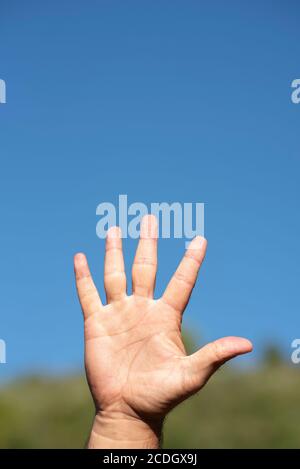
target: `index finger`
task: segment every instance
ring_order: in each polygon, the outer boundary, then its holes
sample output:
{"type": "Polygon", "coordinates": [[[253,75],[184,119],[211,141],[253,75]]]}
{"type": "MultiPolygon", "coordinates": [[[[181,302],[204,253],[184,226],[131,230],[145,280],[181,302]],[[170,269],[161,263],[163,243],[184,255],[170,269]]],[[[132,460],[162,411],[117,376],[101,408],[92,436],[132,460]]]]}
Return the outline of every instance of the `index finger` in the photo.
{"type": "Polygon", "coordinates": [[[182,314],[188,302],[197,278],[198,272],[204,259],[206,251],[207,243],[206,239],[200,236],[193,239],[188,248],[175,273],[169,283],[162,297],[162,300],[181,314],[182,314]]]}

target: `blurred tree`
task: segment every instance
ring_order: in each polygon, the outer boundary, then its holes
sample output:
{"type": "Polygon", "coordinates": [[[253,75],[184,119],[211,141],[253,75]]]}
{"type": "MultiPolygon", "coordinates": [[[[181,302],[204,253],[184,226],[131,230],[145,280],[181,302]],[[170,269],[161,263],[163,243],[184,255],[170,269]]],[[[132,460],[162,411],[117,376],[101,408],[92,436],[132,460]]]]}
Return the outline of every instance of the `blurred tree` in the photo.
{"type": "Polygon", "coordinates": [[[265,348],[263,354],[262,361],[265,366],[270,367],[276,367],[284,364],[284,360],[280,349],[276,344],[269,343],[265,348]]]}

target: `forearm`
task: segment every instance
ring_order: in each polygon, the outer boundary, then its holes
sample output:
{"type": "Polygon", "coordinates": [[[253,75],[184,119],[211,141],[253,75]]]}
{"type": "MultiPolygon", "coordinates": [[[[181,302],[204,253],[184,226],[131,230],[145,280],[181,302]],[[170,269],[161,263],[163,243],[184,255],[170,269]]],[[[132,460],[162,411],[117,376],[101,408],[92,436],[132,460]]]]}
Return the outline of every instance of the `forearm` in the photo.
{"type": "Polygon", "coordinates": [[[160,443],[162,428],[162,421],[147,422],[139,418],[126,416],[120,413],[109,414],[101,411],[101,413],[96,414],[87,446],[88,449],[123,449],[128,448],[139,449],[156,449],[160,447],[160,443]]]}

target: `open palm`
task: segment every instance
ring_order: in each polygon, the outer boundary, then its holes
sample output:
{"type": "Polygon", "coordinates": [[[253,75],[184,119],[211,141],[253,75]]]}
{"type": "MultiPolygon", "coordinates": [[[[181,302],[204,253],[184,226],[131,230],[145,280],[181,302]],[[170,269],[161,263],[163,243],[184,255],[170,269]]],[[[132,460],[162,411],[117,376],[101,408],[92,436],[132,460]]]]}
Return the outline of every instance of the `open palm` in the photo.
{"type": "Polygon", "coordinates": [[[142,220],[141,235],[132,269],[132,295],[128,296],[126,292],[126,282],[120,229],[116,227],[109,230],[106,242],[104,281],[107,300],[107,304],[103,306],[91,276],[85,256],[81,253],[75,256],[75,270],[77,287],[85,321],[85,359],[88,382],[96,405],[97,412],[115,413],[150,420],[160,419],[175,405],[200,389],[216,369],[227,360],[237,355],[251,351],[252,345],[248,340],[235,337],[229,337],[218,340],[205,346],[191,356],[187,356],[181,337],[181,324],[183,312],[187,304],[206,250],[206,239],[197,236],[191,243],[163,295],[159,300],[153,298],[157,265],[157,223],[155,217],[147,216],[142,220]]]}

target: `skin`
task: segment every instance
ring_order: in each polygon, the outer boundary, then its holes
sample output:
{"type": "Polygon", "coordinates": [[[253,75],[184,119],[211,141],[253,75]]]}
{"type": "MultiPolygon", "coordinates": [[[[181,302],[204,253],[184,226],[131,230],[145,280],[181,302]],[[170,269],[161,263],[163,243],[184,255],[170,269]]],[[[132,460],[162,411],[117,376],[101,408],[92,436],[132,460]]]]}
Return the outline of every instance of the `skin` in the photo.
{"type": "Polygon", "coordinates": [[[157,266],[157,222],[154,216],[150,215],[143,218],[140,238],[132,269],[132,295],[127,295],[121,235],[119,228],[113,227],[107,232],[104,279],[107,302],[104,306],[92,279],[85,255],[80,253],[75,256],[74,262],[77,290],[84,317],[85,345],[85,362],[87,378],[95,404],[96,412],[88,444],[89,448],[159,448],[163,420],[167,413],[179,403],[202,388],[213,373],[225,362],[233,357],[252,351],[252,344],[246,338],[228,337],[217,340],[203,347],[194,354],[187,356],[181,335],[182,316],[196,281],[197,275],[205,255],[207,243],[203,237],[196,237],[191,243],[161,298],[153,299],[157,266]]]}

